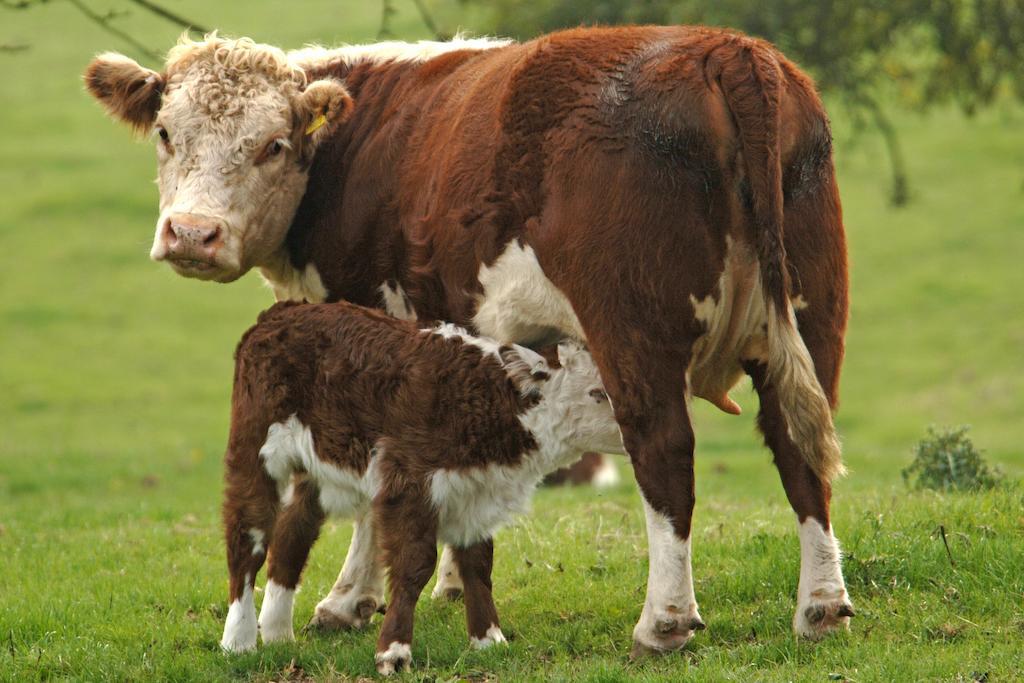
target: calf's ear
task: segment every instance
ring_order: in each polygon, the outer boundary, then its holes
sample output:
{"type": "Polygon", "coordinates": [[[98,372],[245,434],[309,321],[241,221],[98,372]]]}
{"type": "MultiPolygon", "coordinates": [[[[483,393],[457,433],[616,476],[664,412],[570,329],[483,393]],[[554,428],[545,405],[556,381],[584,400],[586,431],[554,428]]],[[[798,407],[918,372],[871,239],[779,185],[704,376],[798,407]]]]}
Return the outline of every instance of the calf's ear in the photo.
{"type": "Polygon", "coordinates": [[[123,55],[115,53],[105,53],[96,57],[87,68],[84,75],[85,84],[90,94],[98,100],[110,114],[131,126],[137,132],[147,132],[152,125],[160,106],[162,93],[165,83],[163,75],[143,67],[133,60],[123,55]]]}
{"type": "Polygon", "coordinates": [[[305,136],[316,146],[320,142],[350,117],[354,107],[354,101],[343,84],[336,79],[322,79],[310,83],[301,94],[300,105],[305,136]]]}

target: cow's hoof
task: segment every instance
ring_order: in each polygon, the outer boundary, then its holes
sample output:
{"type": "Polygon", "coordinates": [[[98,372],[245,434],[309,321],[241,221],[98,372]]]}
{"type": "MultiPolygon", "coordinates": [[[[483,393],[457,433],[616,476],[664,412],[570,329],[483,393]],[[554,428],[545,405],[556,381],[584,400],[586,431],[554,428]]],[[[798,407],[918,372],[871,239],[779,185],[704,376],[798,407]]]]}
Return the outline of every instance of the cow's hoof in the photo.
{"type": "Polygon", "coordinates": [[[633,646],[630,653],[630,658],[634,660],[651,655],[668,653],[682,649],[689,641],[697,631],[704,630],[706,625],[694,609],[693,615],[688,617],[672,614],[667,614],[653,620],[652,624],[645,624],[643,618],[634,630],[633,639],[633,646]]]}
{"type": "Polygon", "coordinates": [[[392,642],[386,650],[376,654],[375,658],[376,668],[378,673],[383,676],[388,676],[397,672],[406,672],[410,670],[412,661],[411,648],[409,644],[397,642],[392,642]]]}
{"type": "Polygon", "coordinates": [[[373,614],[384,611],[385,605],[373,596],[366,596],[356,599],[348,599],[347,596],[334,600],[330,596],[319,603],[316,608],[313,616],[305,628],[307,630],[333,631],[354,630],[361,629],[368,625],[373,614]]]}
{"type": "Polygon", "coordinates": [[[461,588],[451,587],[438,591],[436,590],[432,592],[432,598],[438,600],[443,600],[453,602],[461,600],[463,596],[463,592],[461,588]]]}
{"type": "Polygon", "coordinates": [[[832,632],[840,630],[848,630],[851,617],[855,616],[854,609],[848,600],[844,597],[836,600],[825,602],[813,601],[803,606],[799,606],[795,615],[793,626],[795,632],[798,636],[812,640],[817,640],[832,632]]]}

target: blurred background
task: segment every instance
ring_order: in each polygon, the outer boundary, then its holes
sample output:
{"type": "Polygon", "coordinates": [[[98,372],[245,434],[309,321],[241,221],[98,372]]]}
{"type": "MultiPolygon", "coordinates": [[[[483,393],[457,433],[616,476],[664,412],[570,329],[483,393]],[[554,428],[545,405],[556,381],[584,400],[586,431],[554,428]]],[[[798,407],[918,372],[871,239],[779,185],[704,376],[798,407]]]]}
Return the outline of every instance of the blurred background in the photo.
{"type": "MultiPolygon", "coordinates": [[[[833,121],[834,147],[852,262],[852,308],[838,422],[852,475],[837,484],[837,506],[870,494],[875,506],[891,510],[905,490],[900,474],[929,425],[970,425],[974,444],[1012,480],[1024,474],[1024,7],[1020,0],[760,0],[494,0],[392,0],[216,3],[193,0],[0,0],[0,575],[20,582],[6,601],[0,586],[0,641],[10,634],[9,653],[22,672],[80,675],[88,658],[61,635],[70,623],[128,637],[132,625],[96,627],[107,598],[152,605],[156,577],[181,577],[200,596],[174,613],[182,623],[222,598],[218,506],[234,344],[272,297],[254,273],[229,286],[184,280],[146,257],[158,209],[153,146],[106,118],[82,87],[81,73],[96,52],[118,50],[154,68],[187,25],[291,48],[392,39],[447,38],[460,31],[525,39],[563,27],[601,23],[700,23],[731,26],[771,40],[818,81],[833,121]],[[35,598],[68,589],[81,571],[91,575],[87,591],[63,608],[37,605],[35,598]],[[142,574],[139,581],[120,581],[125,572],[142,574]]],[[[788,514],[778,478],[755,432],[756,396],[749,390],[735,392],[745,415],[732,419],[701,403],[696,412],[699,525],[732,506],[756,516],[766,503],[781,516],[788,514]]],[[[625,479],[618,493],[547,491],[536,503],[541,517],[603,499],[625,510],[642,549],[641,524],[628,463],[618,462],[625,479]]],[[[343,556],[349,529],[332,525],[324,542],[333,557],[312,570],[307,602],[332,581],[343,556]]],[[[216,618],[209,618],[203,638],[216,639],[216,618]]]]}

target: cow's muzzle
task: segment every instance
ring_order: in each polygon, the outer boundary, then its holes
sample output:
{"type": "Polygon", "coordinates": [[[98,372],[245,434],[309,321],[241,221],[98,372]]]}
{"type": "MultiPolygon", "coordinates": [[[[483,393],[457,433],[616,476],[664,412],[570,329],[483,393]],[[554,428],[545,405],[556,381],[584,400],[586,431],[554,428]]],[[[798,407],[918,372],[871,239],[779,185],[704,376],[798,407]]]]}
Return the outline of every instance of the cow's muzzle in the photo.
{"type": "Polygon", "coordinates": [[[222,268],[217,259],[218,253],[224,245],[224,230],[221,222],[213,218],[196,214],[179,214],[170,215],[164,222],[159,234],[159,238],[161,249],[155,250],[154,257],[158,260],[167,260],[180,274],[194,277],[213,276],[222,268]]]}

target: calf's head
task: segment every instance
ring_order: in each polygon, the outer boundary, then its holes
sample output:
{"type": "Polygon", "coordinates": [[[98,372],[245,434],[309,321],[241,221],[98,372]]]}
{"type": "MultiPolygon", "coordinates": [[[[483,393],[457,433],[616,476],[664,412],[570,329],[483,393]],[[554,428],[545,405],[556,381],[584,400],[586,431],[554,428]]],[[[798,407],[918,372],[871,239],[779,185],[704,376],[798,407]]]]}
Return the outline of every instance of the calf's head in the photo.
{"type": "Polygon", "coordinates": [[[151,133],[157,150],[160,211],[150,258],[168,262],[180,275],[229,283],[253,267],[270,266],[283,257],[285,236],[306,187],[309,165],[317,145],[348,117],[354,103],[342,83],[331,78],[309,82],[302,69],[291,64],[283,51],[244,39],[228,40],[213,35],[198,43],[184,38],[169,53],[162,72],[147,69],[125,56],[109,53],[98,56],[87,69],[84,80],[89,91],[114,116],[141,133],[151,133]]]}
{"type": "Polygon", "coordinates": [[[624,453],[621,434],[596,364],[587,349],[574,341],[564,341],[553,347],[547,347],[539,353],[523,347],[504,347],[503,356],[506,371],[525,396],[540,399],[536,409],[545,429],[554,429],[574,452],[593,451],[604,453],[624,453]]]}
{"type": "Polygon", "coordinates": [[[598,369],[587,349],[575,342],[563,341],[557,345],[558,362],[561,366],[552,377],[556,385],[553,398],[567,408],[563,420],[573,436],[574,443],[579,450],[606,453],[624,453],[620,429],[615,420],[613,410],[603,385],[598,369]]]}

